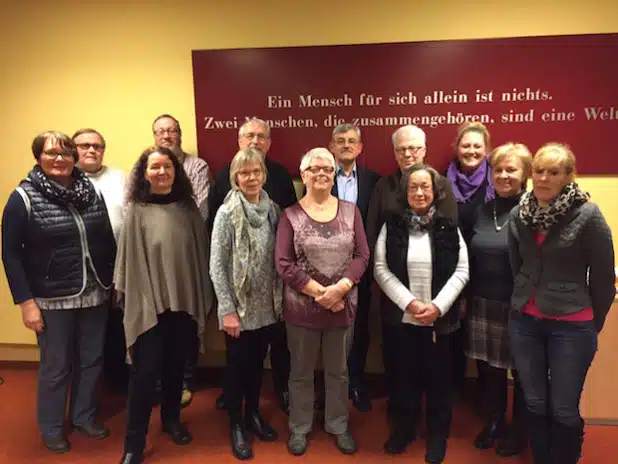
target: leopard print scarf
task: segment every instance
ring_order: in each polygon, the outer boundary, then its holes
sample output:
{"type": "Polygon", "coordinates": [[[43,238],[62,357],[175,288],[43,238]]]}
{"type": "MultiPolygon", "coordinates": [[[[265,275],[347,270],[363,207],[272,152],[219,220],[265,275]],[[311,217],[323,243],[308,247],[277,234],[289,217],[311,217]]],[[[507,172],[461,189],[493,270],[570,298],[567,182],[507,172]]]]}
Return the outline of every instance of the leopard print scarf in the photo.
{"type": "Polygon", "coordinates": [[[571,208],[580,206],[585,203],[590,199],[590,195],[586,192],[582,191],[576,183],[573,182],[566,185],[558,196],[545,208],[540,208],[538,201],[532,192],[527,192],[521,197],[520,204],[519,216],[524,225],[532,227],[535,230],[541,230],[545,231],[558,222],[571,208]]]}

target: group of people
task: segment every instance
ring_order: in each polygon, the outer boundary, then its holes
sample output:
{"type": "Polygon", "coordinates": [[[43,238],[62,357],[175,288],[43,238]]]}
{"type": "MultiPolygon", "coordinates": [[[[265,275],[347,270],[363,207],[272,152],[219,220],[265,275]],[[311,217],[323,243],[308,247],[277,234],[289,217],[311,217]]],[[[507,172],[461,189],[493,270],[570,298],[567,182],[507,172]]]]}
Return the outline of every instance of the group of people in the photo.
{"type": "Polygon", "coordinates": [[[180,122],[166,113],[153,122],[154,145],[141,153],[127,181],[120,171],[104,166],[105,139],[96,129],[82,129],[71,137],[59,132],[40,133],[32,143],[35,166],[8,199],[2,222],[3,261],[14,301],[20,306],[25,326],[35,331],[41,351],[36,419],[44,444],[50,451],[65,452],[70,448],[64,428],[68,390],[70,427],[94,439],[106,438],[110,431],[96,420],[97,384],[105,360],[113,373],[121,372],[126,358],[129,364],[126,433],[121,464],[142,463],[152,406],[160,396],[162,428],[178,446],[192,442],[191,432],[180,420],[181,407],[191,402],[192,381],[205,322],[212,308],[225,335],[227,365],[223,392],[215,406],[228,410],[231,450],[239,461],[254,456],[249,433],[264,441],[276,441],[278,433],[259,412],[264,360],[270,350],[274,388],[281,409],[289,414],[287,450],[297,457],[307,451],[316,406],[323,397],[325,428],[342,454],[354,454],[358,447],[350,431],[348,399],[362,412],[372,408],[364,374],[369,341],[369,312],[373,280],[379,288],[382,349],[390,431],[383,450],[392,455],[403,453],[416,438],[426,396],[426,463],[442,463],[446,454],[455,391],[462,387],[467,357],[475,360],[487,421],[473,443],[479,449],[493,448],[503,457],[520,453],[530,442],[535,464],[578,462],[583,441],[583,422],[579,413],[579,399],[603,323],[616,291],[611,231],[598,208],[575,183],[575,156],[565,144],[547,144],[533,156],[524,145],[511,142],[491,150],[488,128],[477,122],[460,126],[454,145],[455,157],[443,176],[426,163],[426,135],[418,126],[402,126],[392,134],[397,171],[381,178],[357,162],[363,148],[360,128],[347,123],[334,128],[328,148],[313,148],[298,162],[305,193],[299,201],[287,169],[268,157],[272,137],[267,122],[251,118],[238,131],[238,152],[212,183],[207,163],[182,151],[180,122]],[[508,370],[514,379],[513,420],[506,424],[508,370]],[[324,371],[324,391],[315,391],[314,376],[319,357],[324,371]]]}

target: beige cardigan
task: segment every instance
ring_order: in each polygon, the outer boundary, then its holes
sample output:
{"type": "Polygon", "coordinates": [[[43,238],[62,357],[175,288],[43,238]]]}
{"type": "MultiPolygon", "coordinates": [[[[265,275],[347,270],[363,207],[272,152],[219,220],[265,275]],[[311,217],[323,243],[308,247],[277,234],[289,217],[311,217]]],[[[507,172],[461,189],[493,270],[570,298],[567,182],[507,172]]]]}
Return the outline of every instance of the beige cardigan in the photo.
{"type": "Polygon", "coordinates": [[[213,295],[211,283],[209,279],[208,260],[209,239],[206,227],[197,209],[177,202],[169,204],[129,204],[119,241],[114,276],[114,282],[119,301],[124,303],[124,325],[127,350],[131,347],[139,336],[157,325],[157,315],[167,310],[186,312],[197,321],[198,335],[202,334],[207,316],[213,305],[213,295]]]}

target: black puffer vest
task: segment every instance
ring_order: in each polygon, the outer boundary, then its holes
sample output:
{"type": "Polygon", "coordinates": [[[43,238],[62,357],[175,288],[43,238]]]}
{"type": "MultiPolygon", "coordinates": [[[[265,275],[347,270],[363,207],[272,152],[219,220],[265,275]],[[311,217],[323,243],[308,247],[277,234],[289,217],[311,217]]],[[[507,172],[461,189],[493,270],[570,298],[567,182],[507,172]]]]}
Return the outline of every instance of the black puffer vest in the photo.
{"type": "Polygon", "coordinates": [[[44,298],[59,298],[77,296],[84,290],[87,280],[87,263],[101,286],[111,288],[116,251],[116,244],[103,199],[97,193],[94,203],[79,211],[71,205],[59,204],[51,201],[40,192],[32,182],[24,181],[19,185],[29,199],[29,225],[24,247],[24,260],[26,273],[34,296],[44,298]]]}
{"type": "MultiPolygon", "coordinates": [[[[437,212],[429,232],[432,255],[432,285],[431,294],[434,299],[455,271],[459,258],[460,245],[457,224],[437,212]]],[[[386,260],[389,269],[406,287],[409,281],[407,267],[407,253],[409,242],[409,236],[408,227],[404,219],[399,213],[390,217],[386,222],[387,231],[386,246],[386,260]]],[[[457,300],[445,315],[437,319],[433,325],[437,334],[449,334],[460,328],[459,302],[457,300]]],[[[381,307],[384,320],[392,325],[401,323],[403,311],[382,293],[381,307]]]]}

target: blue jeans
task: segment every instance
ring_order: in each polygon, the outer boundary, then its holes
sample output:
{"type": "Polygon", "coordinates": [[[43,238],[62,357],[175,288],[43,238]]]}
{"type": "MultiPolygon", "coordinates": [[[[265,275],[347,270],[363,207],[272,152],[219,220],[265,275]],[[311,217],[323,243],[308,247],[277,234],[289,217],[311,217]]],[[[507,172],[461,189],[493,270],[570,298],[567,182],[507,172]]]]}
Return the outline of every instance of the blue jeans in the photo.
{"type": "Polygon", "coordinates": [[[580,399],[587,372],[591,364],[597,349],[597,334],[593,321],[579,322],[571,322],[539,319],[514,310],[510,315],[509,330],[512,352],[523,389],[527,408],[533,415],[544,416],[553,421],[566,426],[580,426],[582,420],[579,411],[580,399]]]}

